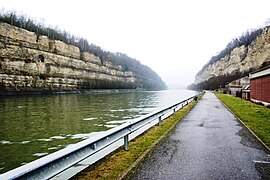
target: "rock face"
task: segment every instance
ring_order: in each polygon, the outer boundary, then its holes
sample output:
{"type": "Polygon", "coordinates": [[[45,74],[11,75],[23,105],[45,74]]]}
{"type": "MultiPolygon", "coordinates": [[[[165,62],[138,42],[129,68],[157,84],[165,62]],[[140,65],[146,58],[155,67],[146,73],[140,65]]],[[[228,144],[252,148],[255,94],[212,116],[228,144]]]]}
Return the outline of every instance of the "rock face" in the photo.
{"type": "Polygon", "coordinates": [[[122,66],[115,66],[106,60],[103,64],[99,58],[87,52],[80,52],[79,48],[75,46],[66,44],[57,40],[51,40],[44,36],[39,36],[32,32],[27,31],[23,29],[15,27],[5,23],[0,23],[0,89],[1,93],[9,92],[52,91],[65,91],[86,89],[101,88],[135,88],[136,81],[140,81],[135,76],[133,72],[123,70],[122,66]]]}
{"type": "Polygon", "coordinates": [[[231,81],[239,78],[244,76],[253,71],[270,64],[270,28],[265,28],[262,32],[262,34],[257,37],[255,41],[250,44],[251,45],[238,47],[233,49],[230,54],[221,59],[205,68],[202,72],[196,76],[194,84],[193,83],[192,88],[205,89],[211,89],[220,87],[231,81]]]}

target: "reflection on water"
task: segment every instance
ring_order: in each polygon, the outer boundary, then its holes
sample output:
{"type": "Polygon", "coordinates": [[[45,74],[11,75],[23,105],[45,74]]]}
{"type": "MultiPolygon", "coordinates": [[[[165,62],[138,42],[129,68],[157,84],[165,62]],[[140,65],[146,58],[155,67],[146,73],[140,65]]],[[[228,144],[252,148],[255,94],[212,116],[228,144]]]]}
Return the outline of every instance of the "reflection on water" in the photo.
{"type": "Polygon", "coordinates": [[[102,94],[51,95],[41,96],[5,97],[0,97],[0,121],[1,125],[0,138],[0,173],[2,173],[68,146],[114,127],[120,124],[149,113],[159,108],[167,106],[180,101],[195,94],[197,92],[184,90],[166,90],[168,91],[150,92],[132,92],[124,93],[102,94]]]}

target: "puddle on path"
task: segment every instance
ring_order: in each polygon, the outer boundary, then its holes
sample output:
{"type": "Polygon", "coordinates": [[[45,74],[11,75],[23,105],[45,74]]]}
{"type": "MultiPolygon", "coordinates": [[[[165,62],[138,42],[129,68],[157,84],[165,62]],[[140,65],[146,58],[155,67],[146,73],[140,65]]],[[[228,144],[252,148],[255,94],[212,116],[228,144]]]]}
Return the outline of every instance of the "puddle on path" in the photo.
{"type": "Polygon", "coordinates": [[[235,134],[241,137],[241,139],[240,143],[244,145],[245,146],[252,148],[261,149],[259,150],[263,149],[264,149],[264,148],[252,134],[245,128],[242,128],[235,134]]]}

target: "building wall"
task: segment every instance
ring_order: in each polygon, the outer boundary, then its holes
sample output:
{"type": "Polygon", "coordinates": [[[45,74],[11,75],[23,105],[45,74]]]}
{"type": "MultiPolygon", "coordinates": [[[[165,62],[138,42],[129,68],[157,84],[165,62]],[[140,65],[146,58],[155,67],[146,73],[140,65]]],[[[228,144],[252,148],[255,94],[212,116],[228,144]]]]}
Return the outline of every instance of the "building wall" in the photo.
{"type": "Polygon", "coordinates": [[[245,85],[249,85],[250,83],[250,78],[247,76],[240,79],[240,85],[243,85],[241,86],[245,85]]]}
{"type": "Polygon", "coordinates": [[[270,103],[270,75],[262,77],[260,77],[255,79],[251,79],[250,85],[251,99],[252,99],[265,102],[270,103]]]}
{"type": "Polygon", "coordinates": [[[242,92],[242,98],[248,100],[250,100],[250,91],[246,91],[242,92]]]}
{"type": "Polygon", "coordinates": [[[229,94],[236,96],[241,92],[241,87],[229,87],[229,94]]]}

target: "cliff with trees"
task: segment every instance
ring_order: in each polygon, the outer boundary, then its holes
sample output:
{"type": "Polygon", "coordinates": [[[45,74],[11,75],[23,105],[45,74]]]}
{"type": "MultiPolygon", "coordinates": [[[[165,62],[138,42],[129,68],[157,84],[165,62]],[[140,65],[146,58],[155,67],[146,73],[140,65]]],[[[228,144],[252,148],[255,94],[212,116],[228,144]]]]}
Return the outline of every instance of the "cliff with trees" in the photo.
{"type": "Polygon", "coordinates": [[[166,85],[156,73],[148,67],[141,64],[138,60],[131,58],[124,54],[120,53],[114,53],[104,50],[100,47],[93,44],[89,44],[87,40],[83,38],[73,36],[66,32],[57,29],[49,28],[34,22],[24,16],[19,16],[14,13],[8,13],[0,15],[0,90],[1,94],[25,92],[51,92],[84,90],[99,89],[135,89],[158,90],[165,89],[166,85]]]}
{"type": "Polygon", "coordinates": [[[221,87],[225,87],[226,84],[232,81],[249,75],[249,73],[259,69],[266,66],[270,64],[270,27],[266,25],[266,27],[253,30],[247,32],[238,38],[233,39],[226,47],[225,49],[221,51],[218,55],[212,57],[209,61],[197,74],[195,80],[193,84],[189,86],[189,89],[216,89],[221,87]]]}

